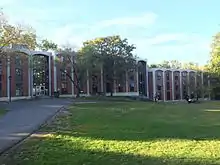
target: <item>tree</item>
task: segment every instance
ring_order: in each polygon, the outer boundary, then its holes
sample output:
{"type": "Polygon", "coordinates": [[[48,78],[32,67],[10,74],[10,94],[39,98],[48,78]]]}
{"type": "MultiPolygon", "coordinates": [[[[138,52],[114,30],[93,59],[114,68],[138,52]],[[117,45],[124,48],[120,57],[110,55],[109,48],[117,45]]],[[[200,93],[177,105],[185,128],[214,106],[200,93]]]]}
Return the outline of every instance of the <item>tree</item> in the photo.
{"type": "Polygon", "coordinates": [[[36,39],[36,34],[34,29],[28,26],[14,25],[9,24],[9,23],[4,14],[2,10],[0,12],[0,57],[2,61],[5,60],[6,60],[9,62],[19,54],[19,57],[27,59],[27,56],[20,52],[15,52],[16,50],[11,49],[13,48],[20,45],[25,46],[26,49],[35,49],[37,44],[36,39]]]}
{"type": "Polygon", "coordinates": [[[79,85],[78,71],[80,67],[78,67],[78,65],[82,66],[80,62],[81,59],[80,58],[76,58],[78,57],[76,52],[71,48],[66,46],[67,47],[62,48],[58,47],[58,45],[52,41],[50,41],[46,39],[44,39],[39,45],[38,43],[39,48],[46,51],[51,50],[57,51],[56,52],[56,64],[58,69],[59,67],[59,71],[66,75],[67,77],[76,88],[77,90],[77,97],[79,96],[81,89],[79,85]]]}
{"type": "MultiPolygon", "coordinates": [[[[81,49],[85,49],[84,50],[89,48],[93,50],[92,56],[87,54],[84,54],[85,58],[88,58],[97,62],[94,68],[99,68],[101,71],[101,76],[103,76],[103,80],[108,87],[112,96],[113,92],[113,88],[116,81],[120,81],[122,79],[122,75],[129,70],[136,69],[136,58],[132,53],[135,48],[135,46],[128,43],[127,39],[121,39],[120,36],[110,36],[106,37],[103,37],[88,41],[84,42],[84,47],[81,49]]],[[[103,89],[102,90],[104,91],[100,91],[105,93],[107,91],[103,89]]]]}
{"type": "Polygon", "coordinates": [[[161,68],[165,68],[167,69],[171,68],[170,63],[169,61],[164,60],[163,62],[159,64],[160,69],[161,68]]]}
{"type": "Polygon", "coordinates": [[[181,69],[182,67],[181,61],[180,63],[178,60],[171,60],[170,63],[171,68],[176,69],[181,69]]]}
{"type": "Polygon", "coordinates": [[[44,39],[41,41],[42,42],[38,44],[38,47],[43,50],[46,51],[51,50],[49,49],[54,50],[58,50],[58,45],[56,44],[52,41],[46,40],[48,39],[44,39]]]}
{"type": "Polygon", "coordinates": [[[211,45],[211,52],[210,57],[209,66],[208,68],[210,72],[215,74],[219,76],[220,74],[220,32],[219,32],[213,37],[213,41],[211,45]]]}

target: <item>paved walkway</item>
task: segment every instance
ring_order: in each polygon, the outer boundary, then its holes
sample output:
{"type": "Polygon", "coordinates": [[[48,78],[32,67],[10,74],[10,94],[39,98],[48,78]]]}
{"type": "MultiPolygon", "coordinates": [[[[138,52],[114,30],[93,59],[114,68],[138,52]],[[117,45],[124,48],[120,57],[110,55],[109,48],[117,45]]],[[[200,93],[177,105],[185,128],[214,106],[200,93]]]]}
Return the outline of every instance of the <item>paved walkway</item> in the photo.
{"type": "Polygon", "coordinates": [[[13,102],[9,105],[7,105],[7,107],[10,111],[4,116],[0,118],[0,153],[6,149],[7,148],[20,141],[35,130],[44,122],[51,116],[55,114],[61,107],[67,105],[71,103],[71,99],[42,99],[44,100],[26,101],[28,100],[13,102]]]}

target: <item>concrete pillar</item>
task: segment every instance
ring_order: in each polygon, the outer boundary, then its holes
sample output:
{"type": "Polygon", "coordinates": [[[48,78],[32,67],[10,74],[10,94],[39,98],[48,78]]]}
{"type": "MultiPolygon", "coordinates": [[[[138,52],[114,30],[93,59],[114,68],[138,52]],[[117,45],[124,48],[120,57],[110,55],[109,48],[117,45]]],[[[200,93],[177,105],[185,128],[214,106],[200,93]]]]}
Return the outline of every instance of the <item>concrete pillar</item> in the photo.
{"type": "Polygon", "coordinates": [[[54,64],[54,91],[57,91],[57,72],[56,59],[56,55],[54,52],[53,56],[54,64]]]}
{"type": "Polygon", "coordinates": [[[51,77],[51,57],[52,53],[50,53],[49,57],[48,55],[49,61],[49,96],[51,96],[51,84],[52,86],[51,82],[52,84],[51,77]]]}
{"type": "Polygon", "coordinates": [[[163,99],[165,102],[166,98],[166,78],[165,71],[163,71],[163,99]]]}
{"type": "Polygon", "coordinates": [[[155,97],[156,91],[156,83],[155,74],[155,70],[152,71],[153,83],[153,99],[155,97]]]}
{"type": "Polygon", "coordinates": [[[183,96],[182,85],[182,72],[180,70],[180,98],[182,101],[183,97],[182,94],[183,96]]]}
{"type": "Polygon", "coordinates": [[[195,72],[195,90],[197,90],[197,72],[195,72]]]}
{"type": "Polygon", "coordinates": [[[172,88],[172,100],[175,100],[174,93],[175,88],[174,83],[174,71],[171,72],[171,76],[172,88]]]}
{"type": "Polygon", "coordinates": [[[189,96],[191,94],[190,87],[191,83],[190,82],[190,73],[191,72],[187,71],[187,91],[189,96]]]}
{"type": "Polygon", "coordinates": [[[148,71],[147,62],[146,65],[146,75],[143,76],[146,76],[146,86],[147,94],[147,98],[149,98],[149,86],[148,79],[149,81],[148,77],[149,79],[148,75],[148,71]]]}
{"type": "Polygon", "coordinates": [[[33,90],[33,88],[31,92],[31,70],[33,69],[33,67],[31,57],[30,53],[29,55],[28,53],[28,96],[31,97],[31,94],[33,90]]]}
{"type": "Polygon", "coordinates": [[[7,61],[7,91],[8,101],[10,98],[10,85],[9,76],[11,76],[10,69],[10,58],[8,58],[7,61]]]}

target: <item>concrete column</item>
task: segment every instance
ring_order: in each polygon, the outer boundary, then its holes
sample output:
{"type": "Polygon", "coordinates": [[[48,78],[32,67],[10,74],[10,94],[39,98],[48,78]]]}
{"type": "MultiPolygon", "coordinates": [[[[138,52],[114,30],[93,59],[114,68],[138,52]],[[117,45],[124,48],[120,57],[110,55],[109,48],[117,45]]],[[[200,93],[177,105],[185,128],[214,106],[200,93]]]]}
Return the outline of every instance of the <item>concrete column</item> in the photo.
{"type": "Polygon", "coordinates": [[[28,54],[28,96],[31,97],[31,69],[33,69],[33,67],[31,63],[32,59],[31,61],[31,56],[32,55],[28,54]]]}
{"type": "Polygon", "coordinates": [[[166,78],[165,71],[163,71],[163,99],[165,102],[166,98],[166,78]]]}
{"type": "Polygon", "coordinates": [[[57,72],[56,59],[56,55],[54,52],[53,56],[54,64],[54,91],[57,91],[57,72]]]}
{"type": "Polygon", "coordinates": [[[182,85],[182,72],[180,70],[180,98],[182,101],[183,97],[182,94],[183,96],[182,85]]]}
{"type": "Polygon", "coordinates": [[[51,82],[52,84],[51,77],[51,55],[53,54],[51,54],[48,56],[49,60],[49,96],[51,96],[51,82]]]}
{"type": "Polygon", "coordinates": [[[195,72],[195,90],[197,90],[197,72],[195,72]]]}
{"type": "Polygon", "coordinates": [[[153,83],[153,99],[155,97],[156,91],[156,83],[155,74],[155,70],[152,71],[153,83]]]}
{"type": "Polygon", "coordinates": [[[171,75],[172,89],[172,100],[175,100],[174,93],[175,88],[174,83],[174,71],[171,72],[172,75],[171,75]]]}
{"type": "Polygon", "coordinates": [[[147,93],[146,91],[147,97],[148,99],[149,97],[149,86],[148,79],[149,81],[148,77],[149,79],[148,74],[148,68],[146,63],[146,75],[143,76],[146,76],[146,87],[147,93]]]}
{"type": "Polygon", "coordinates": [[[187,71],[187,90],[188,88],[187,92],[188,90],[188,94],[189,96],[191,92],[190,89],[191,84],[190,81],[190,73],[191,72],[187,71]]]}
{"type": "Polygon", "coordinates": [[[10,98],[10,85],[9,76],[11,76],[10,69],[10,58],[8,58],[7,61],[7,91],[8,101],[10,98]]]}
{"type": "Polygon", "coordinates": [[[89,71],[87,69],[87,95],[90,95],[90,89],[89,76],[89,71]]]}
{"type": "Polygon", "coordinates": [[[126,73],[125,79],[126,77],[126,91],[128,94],[129,88],[128,76],[128,72],[126,71],[125,75],[126,73]]]}
{"type": "Polygon", "coordinates": [[[103,72],[103,67],[101,67],[101,92],[104,92],[104,85],[103,72]]]}

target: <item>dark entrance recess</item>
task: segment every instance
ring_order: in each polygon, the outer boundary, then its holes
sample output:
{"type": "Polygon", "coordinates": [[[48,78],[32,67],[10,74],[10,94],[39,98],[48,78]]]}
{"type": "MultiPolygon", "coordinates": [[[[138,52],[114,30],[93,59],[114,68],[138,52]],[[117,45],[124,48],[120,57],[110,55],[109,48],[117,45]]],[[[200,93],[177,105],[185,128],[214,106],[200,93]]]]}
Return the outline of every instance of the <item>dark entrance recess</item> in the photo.
{"type": "Polygon", "coordinates": [[[49,95],[49,64],[49,58],[48,56],[40,55],[37,55],[33,56],[33,81],[35,89],[36,87],[37,86],[43,86],[45,89],[45,95],[49,95]]]}
{"type": "Polygon", "coordinates": [[[146,62],[144,61],[138,61],[138,74],[139,90],[139,94],[141,95],[145,95],[146,97],[147,93],[147,79],[146,75],[147,77],[146,70],[146,62]]]}

